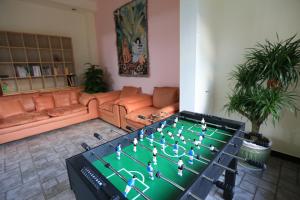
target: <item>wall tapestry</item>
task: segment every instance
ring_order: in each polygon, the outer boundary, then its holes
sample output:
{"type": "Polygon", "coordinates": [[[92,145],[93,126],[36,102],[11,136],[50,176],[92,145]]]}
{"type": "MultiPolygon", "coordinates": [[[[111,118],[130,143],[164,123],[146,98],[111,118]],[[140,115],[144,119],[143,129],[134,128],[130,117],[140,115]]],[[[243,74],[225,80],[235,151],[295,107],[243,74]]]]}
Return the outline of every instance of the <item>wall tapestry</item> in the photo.
{"type": "Polygon", "coordinates": [[[114,15],[116,31],[117,41],[117,47],[119,74],[122,76],[149,76],[149,62],[147,30],[147,0],[135,0],[130,2],[115,10],[114,15]]]}

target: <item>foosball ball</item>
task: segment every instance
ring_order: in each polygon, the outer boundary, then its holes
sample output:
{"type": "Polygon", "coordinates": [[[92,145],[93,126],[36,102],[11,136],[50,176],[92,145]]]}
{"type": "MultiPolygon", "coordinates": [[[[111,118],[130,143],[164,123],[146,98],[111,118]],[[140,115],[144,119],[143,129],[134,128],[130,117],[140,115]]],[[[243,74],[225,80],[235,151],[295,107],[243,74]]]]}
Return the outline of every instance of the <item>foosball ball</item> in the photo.
{"type": "Polygon", "coordinates": [[[138,130],[134,130],[130,127],[126,127],[133,132],[123,135],[112,129],[121,136],[111,141],[107,141],[98,133],[94,133],[95,139],[102,140],[103,144],[92,148],[85,143],[81,144],[85,151],[66,160],[71,189],[73,190],[77,199],[116,199],[151,199],[155,200],[160,199],[168,200],[175,199],[205,199],[213,185],[224,190],[223,195],[224,199],[232,199],[234,195],[235,180],[237,172],[237,159],[243,159],[236,156],[244,139],[244,123],[213,116],[183,111],[138,130]],[[225,177],[223,182],[218,180],[225,170],[225,177]]]}

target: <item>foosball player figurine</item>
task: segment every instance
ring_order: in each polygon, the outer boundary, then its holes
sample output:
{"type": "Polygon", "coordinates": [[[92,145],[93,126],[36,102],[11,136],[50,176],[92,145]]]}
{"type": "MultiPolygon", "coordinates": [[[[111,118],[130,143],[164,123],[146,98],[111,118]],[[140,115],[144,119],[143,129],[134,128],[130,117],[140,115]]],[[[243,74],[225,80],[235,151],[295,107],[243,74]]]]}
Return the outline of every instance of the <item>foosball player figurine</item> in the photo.
{"type": "Polygon", "coordinates": [[[163,150],[165,147],[166,139],[165,141],[165,136],[162,136],[161,141],[160,139],[160,143],[163,150]]]}
{"type": "Polygon", "coordinates": [[[119,142],[116,148],[116,151],[117,159],[120,160],[121,150],[121,145],[119,142]]]}
{"type": "Polygon", "coordinates": [[[205,120],[206,119],[202,118],[201,123],[203,126],[205,124],[205,120]]]}
{"type": "Polygon", "coordinates": [[[181,133],[179,136],[179,137],[181,141],[185,144],[186,144],[186,142],[184,137],[181,133]]]}
{"type": "Polygon", "coordinates": [[[173,128],[176,128],[176,123],[174,122],[173,124],[173,128]]]}
{"type": "Polygon", "coordinates": [[[174,123],[177,123],[178,122],[178,118],[177,116],[174,120],[174,123]]]}
{"type": "Polygon", "coordinates": [[[218,151],[219,150],[215,149],[217,148],[212,145],[210,145],[209,148],[211,152],[215,152],[214,153],[218,151]]]}
{"type": "Polygon", "coordinates": [[[192,146],[188,153],[189,155],[189,164],[193,164],[194,155],[195,155],[193,148],[192,146]]]}
{"type": "Polygon", "coordinates": [[[172,132],[170,131],[168,131],[168,134],[171,138],[172,139],[174,140],[174,137],[172,132]]]}
{"type": "Polygon", "coordinates": [[[161,125],[161,129],[162,129],[166,126],[167,122],[165,121],[163,121],[161,125]]]}
{"type": "Polygon", "coordinates": [[[175,141],[175,144],[173,146],[173,151],[175,155],[178,155],[179,145],[178,146],[178,141],[175,141]]]}
{"type": "Polygon", "coordinates": [[[136,152],[137,150],[137,146],[138,142],[137,138],[134,138],[133,142],[134,148],[133,146],[133,151],[136,152]]]}
{"type": "Polygon", "coordinates": [[[150,145],[153,146],[154,136],[153,132],[149,135],[150,141],[150,145]]]}
{"type": "Polygon", "coordinates": [[[178,130],[177,137],[179,137],[180,136],[183,130],[183,126],[178,130]]]}
{"type": "Polygon", "coordinates": [[[178,163],[178,175],[181,176],[184,174],[181,172],[183,172],[184,164],[181,157],[180,156],[178,163]]]}
{"type": "Polygon", "coordinates": [[[157,165],[157,150],[156,146],[154,146],[153,151],[153,164],[156,165],[157,165]]]}
{"type": "Polygon", "coordinates": [[[152,180],[154,180],[153,172],[153,168],[150,161],[149,160],[147,167],[147,171],[149,175],[149,178],[152,180]]]}
{"type": "Polygon", "coordinates": [[[157,133],[158,132],[162,135],[163,135],[162,130],[162,128],[158,127],[157,129],[157,133]]]}
{"type": "Polygon", "coordinates": [[[205,124],[201,126],[202,130],[202,133],[205,134],[207,130],[207,128],[206,124],[205,124]]]}
{"type": "Polygon", "coordinates": [[[130,192],[131,188],[135,185],[135,180],[137,179],[135,175],[133,175],[131,179],[129,179],[126,186],[125,191],[123,194],[126,198],[128,196],[126,195],[130,192]]]}
{"type": "Polygon", "coordinates": [[[193,143],[197,149],[200,149],[200,142],[198,140],[194,139],[193,142],[193,143]]]}
{"type": "Polygon", "coordinates": [[[199,135],[199,139],[200,145],[205,137],[204,133],[200,132],[199,135]]]}
{"type": "Polygon", "coordinates": [[[142,130],[139,130],[138,134],[140,142],[141,141],[143,141],[144,133],[144,129],[140,129],[142,130]]]}

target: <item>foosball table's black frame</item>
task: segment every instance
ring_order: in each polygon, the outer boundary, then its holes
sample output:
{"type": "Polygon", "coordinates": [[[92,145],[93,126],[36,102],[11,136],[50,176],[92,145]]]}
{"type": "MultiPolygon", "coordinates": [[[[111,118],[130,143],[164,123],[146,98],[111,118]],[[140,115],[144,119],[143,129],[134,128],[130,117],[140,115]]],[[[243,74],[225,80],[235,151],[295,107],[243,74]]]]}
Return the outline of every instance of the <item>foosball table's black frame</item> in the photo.
{"type": "MultiPolygon", "coordinates": [[[[241,122],[208,115],[195,113],[191,112],[183,111],[166,119],[168,124],[172,123],[176,116],[182,119],[193,121],[199,123],[202,118],[204,117],[209,126],[228,131],[233,135],[229,141],[219,151],[204,170],[198,175],[197,179],[188,186],[178,199],[182,200],[191,199],[205,199],[214,184],[223,189],[223,198],[228,200],[233,198],[236,175],[234,172],[237,168],[237,159],[235,156],[238,152],[243,142],[242,138],[244,133],[245,124],[241,122]],[[225,170],[225,177],[224,182],[217,181],[219,178],[225,170]],[[216,162],[221,165],[215,165],[216,162]],[[232,169],[230,170],[226,169],[226,167],[232,169]]],[[[66,162],[71,189],[74,191],[77,200],[116,199],[125,199],[121,192],[114,187],[88,160],[87,157],[93,156],[87,151],[67,159],[66,162]],[[103,184],[101,188],[96,188],[81,172],[83,167],[88,167],[103,184]]],[[[124,148],[125,147],[131,144],[129,140],[133,140],[137,135],[138,130],[131,133],[123,136],[121,136],[109,142],[115,146],[120,142],[124,148]]],[[[101,157],[114,153],[114,149],[109,147],[109,143],[105,143],[92,149],[95,152],[101,157]]],[[[145,129],[156,130],[159,126],[161,122],[157,122],[144,128],[145,129]]],[[[145,132],[147,136],[150,132],[145,132]]]]}

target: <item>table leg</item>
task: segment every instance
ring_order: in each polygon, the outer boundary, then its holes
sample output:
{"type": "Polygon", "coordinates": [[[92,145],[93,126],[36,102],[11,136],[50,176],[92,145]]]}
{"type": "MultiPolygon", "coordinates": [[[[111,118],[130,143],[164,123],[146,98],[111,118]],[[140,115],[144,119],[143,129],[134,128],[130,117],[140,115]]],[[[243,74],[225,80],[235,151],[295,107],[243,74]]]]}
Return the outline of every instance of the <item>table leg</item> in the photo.
{"type": "MultiPolygon", "coordinates": [[[[234,195],[234,191],[236,176],[236,174],[230,171],[226,170],[225,175],[225,185],[226,185],[230,186],[228,188],[227,186],[223,193],[223,198],[226,200],[232,200],[234,195]]],[[[237,169],[237,159],[235,158],[233,158],[231,162],[230,162],[228,167],[235,170],[237,169]]]]}

